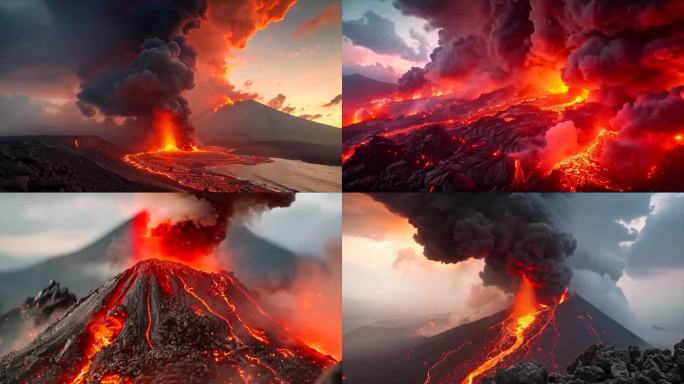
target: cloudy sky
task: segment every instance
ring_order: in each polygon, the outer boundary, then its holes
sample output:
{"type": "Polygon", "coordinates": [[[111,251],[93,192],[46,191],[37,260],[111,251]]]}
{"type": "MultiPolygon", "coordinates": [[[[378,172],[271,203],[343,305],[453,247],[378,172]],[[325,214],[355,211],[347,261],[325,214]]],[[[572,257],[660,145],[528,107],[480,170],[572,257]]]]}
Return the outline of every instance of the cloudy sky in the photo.
{"type": "MultiPolygon", "coordinates": [[[[665,345],[684,337],[684,196],[664,194],[574,194],[556,197],[563,203],[557,205],[558,225],[574,235],[578,243],[578,250],[568,261],[574,272],[571,288],[605,312],[650,342],[665,345]]],[[[394,318],[427,317],[444,313],[459,314],[452,319],[455,323],[488,315],[505,307],[509,299],[497,288],[483,286],[478,275],[485,264],[479,260],[470,260],[456,264],[440,264],[426,259],[422,254],[422,247],[413,240],[414,229],[407,220],[391,213],[381,204],[362,194],[345,194],[343,206],[343,290],[346,309],[363,302],[362,307],[378,313],[368,313],[369,321],[386,318],[390,312],[394,318]]]]}
{"type": "Polygon", "coordinates": [[[405,16],[393,6],[393,1],[365,0],[361,1],[353,0],[343,0],[343,23],[342,27],[343,39],[342,49],[343,75],[358,73],[379,80],[394,82],[404,73],[413,66],[422,67],[429,59],[429,54],[437,45],[437,30],[427,30],[425,20],[410,16],[405,16]]]}
{"type": "Polygon", "coordinates": [[[334,126],[341,126],[341,105],[337,96],[341,94],[340,41],[341,10],[337,0],[304,1],[284,0],[263,0],[272,5],[256,8],[253,4],[225,3],[215,0],[208,0],[209,8],[199,27],[191,30],[184,37],[191,48],[186,49],[191,59],[166,58],[156,61],[145,57],[140,48],[151,36],[145,30],[164,29],[157,26],[175,18],[162,16],[170,10],[152,1],[126,4],[115,1],[95,4],[86,0],[66,3],[52,0],[9,0],[0,2],[0,43],[6,48],[0,60],[0,135],[29,133],[96,134],[110,138],[122,135],[121,130],[132,129],[124,118],[139,115],[147,96],[179,87],[169,93],[185,97],[193,116],[210,112],[228,97],[235,100],[252,98],[291,114],[334,126]],[[82,100],[96,100],[96,113],[87,118],[82,100]],[[113,86],[113,93],[101,99],[97,93],[109,82],[113,86]],[[282,18],[265,16],[270,8],[286,10],[282,18]],[[136,105],[133,109],[113,104],[117,99],[127,99],[136,105]],[[129,72],[121,81],[110,81],[114,75],[129,72]],[[136,84],[126,91],[123,85],[134,80],[136,84]],[[140,4],[135,12],[126,10],[132,4],[140,4]],[[86,88],[96,93],[78,96],[86,88]],[[195,66],[194,71],[186,69],[189,61],[195,66]],[[188,73],[194,72],[194,81],[188,81],[188,73]],[[159,77],[151,80],[150,70],[159,77]],[[142,66],[140,77],[133,76],[142,66]]]}
{"type": "MultiPolygon", "coordinates": [[[[155,200],[155,194],[104,194],[100,193],[48,194],[0,194],[0,271],[35,261],[77,250],[96,240],[143,209],[155,200]]],[[[247,219],[248,226],[258,235],[299,254],[324,255],[326,245],[339,237],[341,222],[341,195],[334,193],[301,193],[296,195],[296,200],[290,207],[274,209],[247,219]]]]}

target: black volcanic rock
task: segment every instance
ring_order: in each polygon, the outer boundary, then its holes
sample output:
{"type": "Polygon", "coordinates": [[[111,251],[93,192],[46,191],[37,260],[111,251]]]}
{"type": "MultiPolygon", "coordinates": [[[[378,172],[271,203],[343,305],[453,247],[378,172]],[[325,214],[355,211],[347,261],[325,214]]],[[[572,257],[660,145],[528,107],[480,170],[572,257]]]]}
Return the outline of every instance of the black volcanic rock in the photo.
{"type": "Polygon", "coordinates": [[[252,383],[313,383],[328,366],[334,364],[334,359],[320,354],[297,339],[261,309],[242,284],[230,273],[204,273],[180,264],[158,260],[148,260],[139,263],[110,280],[79,301],[26,348],[0,359],[1,383],[22,383],[27,382],[43,384],[80,383],[100,383],[104,378],[113,382],[160,383],[242,382],[245,377],[252,383]]]}
{"type": "Polygon", "coordinates": [[[519,363],[508,369],[498,369],[494,377],[483,379],[482,384],[545,383],[580,384],[591,383],[610,384],[679,384],[683,382],[684,365],[682,363],[684,340],[674,346],[674,356],[671,351],[652,348],[647,349],[642,352],[639,347],[631,346],[624,350],[616,350],[613,346],[599,345],[592,345],[579,355],[567,369],[567,374],[553,374],[548,377],[548,381],[530,381],[530,367],[537,367],[537,373],[546,378],[547,374],[543,366],[535,362],[525,362],[519,363]]]}
{"type": "Polygon", "coordinates": [[[144,175],[124,165],[121,159],[124,153],[121,149],[102,139],[92,136],[0,136],[0,191],[19,192],[30,191],[71,192],[88,191],[92,192],[103,191],[160,191],[168,188],[155,187],[153,182],[156,176],[144,175]]]}
{"type": "Polygon", "coordinates": [[[48,285],[37,293],[36,296],[27,298],[24,303],[6,313],[0,315],[0,355],[6,353],[19,338],[30,337],[29,333],[32,333],[47,325],[52,316],[58,314],[73,305],[77,300],[75,295],[66,288],[61,288],[59,283],[51,280],[48,285]]]}

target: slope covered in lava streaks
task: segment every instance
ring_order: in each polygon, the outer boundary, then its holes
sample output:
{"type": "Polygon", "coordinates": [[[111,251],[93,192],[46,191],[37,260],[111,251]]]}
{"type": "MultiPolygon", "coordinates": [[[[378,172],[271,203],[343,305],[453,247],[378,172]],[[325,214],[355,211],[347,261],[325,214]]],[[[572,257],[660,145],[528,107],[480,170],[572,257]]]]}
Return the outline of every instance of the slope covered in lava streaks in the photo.
{"type": "Polygon", "coordinates": [[[177,263],[153,259],[141,262],[117,276],[75,305],[25,349],[0,359],[0,369],[4,374],[1,383],[79,384],[84,383],[196,383],[217,382],[240,383],[312,383],[328,367],[335,363],[332,357],[323,355],[295,338],[277,321],[269,316],[249,294],[247,289],[231,274],[225,272],[214,274],[201,272],[177,263]]]}
{"type": "Polygon", "coordinates": [[[474,384],[479,384],[482,379],[494,373],[496,369],[509,367],[518,362],[532,360],[541,361],[550,372],[561,372],[575,357],[590,345],[599,343],[624,348],[630,345],[647,346],[646,342],[626,329],[579,296],[575,295],[558,305],[539,309],[533,319],[520,316],[513,318],[508,310],[477,321],[457,327],[429,338],[417,346],[399,352],[389,351],[365,362],[346,359],[344,368],[348,383],[389,382],[400,384],[421,383],[429,384],[448,383],[468,383],[469,375],[476,371],[470,378],[474,384]],[[523,338],[521,343],[517,337],[517,330],[523,338]]]}

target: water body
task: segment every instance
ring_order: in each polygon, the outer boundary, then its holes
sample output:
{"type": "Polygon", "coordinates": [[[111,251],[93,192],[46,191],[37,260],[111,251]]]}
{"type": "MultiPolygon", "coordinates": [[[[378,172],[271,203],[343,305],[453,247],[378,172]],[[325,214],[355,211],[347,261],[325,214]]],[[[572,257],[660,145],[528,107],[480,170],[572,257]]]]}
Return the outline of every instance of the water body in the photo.
{"type": "Polygon", "coordinates": [[[342,187],[342,167],[307,163],[302,161],[277,158],[272,158],[272,162],[254,165],[230,164],[207,167],[206,170],[217,174],[234,177],[239,179],[248,180],[268,188],[286,191],[317,192],[340,192],[342,187]]]}

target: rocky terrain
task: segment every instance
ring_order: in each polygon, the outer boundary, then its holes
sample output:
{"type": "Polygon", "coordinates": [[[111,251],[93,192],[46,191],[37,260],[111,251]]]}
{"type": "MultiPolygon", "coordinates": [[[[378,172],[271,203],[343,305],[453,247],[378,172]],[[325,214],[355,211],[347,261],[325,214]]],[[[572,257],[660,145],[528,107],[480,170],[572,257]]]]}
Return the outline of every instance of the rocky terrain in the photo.
{"type": "Polygon", "coordinates": [[[35,297],[29,297],[19,306],[1,315],[0,316],[0,355],[25,345],[36,332],[45,328],[49,322],[77,301],[77,297],[66,288],[62,288],[58,282],[51,280],[48,285],[37,293],[35,297]]]}
{"type": "Polygon", "coordinates": [[[497,370],[495,376],[484,379],[481,384],[544,384],[548,383],[577,384],[597,383],[602,384],[678,384],[684,382],[684,340],[674,345],[673,350],[652,348],[642,350],[635,345],[624,350],[618,350],[613,347],[604,345],[593,345],[588,348],[568,366],[566,374],[549,374],[542,364],[533,361],[520,363],[508,369],[497,370]]]}
{"type": "Polygon", "coordinates": [[[106,141],[92,136],[8,136],[0,138],[0,191],[17,192],[31,191],[70,192],[87,191],[92,192],[109,191],[128,192],[160,191],[170,189],[162,178],[140,172],[124,164],[121,159],[124,153],[121,149],[106,141]]]}

